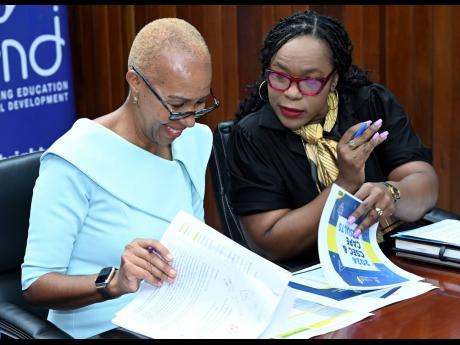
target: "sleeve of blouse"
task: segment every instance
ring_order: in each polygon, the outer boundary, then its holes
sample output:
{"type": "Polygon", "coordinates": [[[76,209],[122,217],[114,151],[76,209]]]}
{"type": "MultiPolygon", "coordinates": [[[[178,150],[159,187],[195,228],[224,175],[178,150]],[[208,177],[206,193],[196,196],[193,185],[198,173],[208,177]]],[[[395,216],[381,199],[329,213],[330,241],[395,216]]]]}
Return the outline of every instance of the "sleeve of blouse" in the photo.
{"type": "Polygon", "coordinates": [[[50,272],[66,273],[76,239],[87,212],[89,204],[89,198],[88,193],[89,187],[82,173],[69,163],[61,158],[52,154],[48,154],[42,160],[40,167],[40,174],[34,186],[29,224],[29,228],[26,251],[22,268],[22,290],[26,289],[41,276],[50,272]]]}
{"type": "Polygon", "coordinates": [[[246,215],[289,207],[289,203],[286,199],[285,187],[276,167],[271,161],[269,154],[271,145],[263,140],[263,138],[253,138],[244,128],[237,126],[234,127],[228,143],[228,163],[230,179],[229,194],[230,202],[236,214],[242,215],[246,215]]]}
{"type": "Polygon", "coordinates": [[[424,145],[419,137],[414,130],[406,113],[394,95],[387,89],[382,86],[378,85],[371,88],[369,102],[371,114],[375,114],[376,119],[382,118],[383,122],[382,126],[379,132],[388,131],[389,133],[388,138],[380,145],[376,148],[377,156],[386,177],[395,168],[405,163],[413,161],[424,161],[431,164],[432,160],[431,150],[424,145]]]}

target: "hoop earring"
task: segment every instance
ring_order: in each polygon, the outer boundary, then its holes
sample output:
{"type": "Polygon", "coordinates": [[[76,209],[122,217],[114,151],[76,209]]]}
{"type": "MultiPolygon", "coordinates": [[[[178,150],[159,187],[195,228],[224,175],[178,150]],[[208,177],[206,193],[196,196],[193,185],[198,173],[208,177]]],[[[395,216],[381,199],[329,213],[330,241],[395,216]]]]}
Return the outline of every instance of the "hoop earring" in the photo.
{"type": "Polygon", "coordinates": [[[339,99],[337,90],[332,91],[331,89],[327,97],[327,104],[329,108],[329,111],[334,111],[339,108],[338,107],[339,99]]]}
{"type": "Polygon", "coordinates": [[[266,80],[263,80],[261,84],[259,85],[258,92],[259,97],[264,101],[267,102],[267,100],[262,97],[261,92],[261,88],[264,83],[266,83],[266,80]]]}

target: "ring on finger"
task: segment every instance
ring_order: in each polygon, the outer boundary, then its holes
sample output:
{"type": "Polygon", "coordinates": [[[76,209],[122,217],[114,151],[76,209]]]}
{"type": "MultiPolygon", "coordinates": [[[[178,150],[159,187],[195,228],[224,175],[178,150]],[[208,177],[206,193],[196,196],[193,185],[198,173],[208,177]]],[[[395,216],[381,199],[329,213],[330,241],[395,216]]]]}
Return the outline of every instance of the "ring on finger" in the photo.
{"type": "Polygon", "coordinates": [[[355,139],[351,139],[351,140],[347,142],[347,144],[350,149],[350,150],[354,150],[356,148],[356,144],[354,140],[355,139]]]}
{"type": "Polygon", "coordinates": [[[373,210],[375,210],[378,216],[379,219],[381,216],[382,216],[384,212],[381,208],[377,207],[373,210]]]}

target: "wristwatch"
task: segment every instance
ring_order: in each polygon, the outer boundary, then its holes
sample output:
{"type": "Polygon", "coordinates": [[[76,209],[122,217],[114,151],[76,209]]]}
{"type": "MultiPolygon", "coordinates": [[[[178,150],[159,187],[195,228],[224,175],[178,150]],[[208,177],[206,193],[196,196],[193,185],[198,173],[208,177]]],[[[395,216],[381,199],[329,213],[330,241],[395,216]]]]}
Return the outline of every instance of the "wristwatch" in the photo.
{"type": "Polygon", "coordinates": [[[387,182],[383,182],[383,183],[387,188],[393,198],[394,203],[397,204],[397,203],[400,199],[401,195],[399,189],[393,185],[387,182]]]}
{"type": "Polygon", "coordinates": [[[112,299],[113,297],[108,293],[107,286],[114,276],[116,271],[117,271],[117,268],[113,267],[105,267],[100,271],[98,276],[95,281],[95,285],[97,290],[106,300],[108,299],[112,299]]]}

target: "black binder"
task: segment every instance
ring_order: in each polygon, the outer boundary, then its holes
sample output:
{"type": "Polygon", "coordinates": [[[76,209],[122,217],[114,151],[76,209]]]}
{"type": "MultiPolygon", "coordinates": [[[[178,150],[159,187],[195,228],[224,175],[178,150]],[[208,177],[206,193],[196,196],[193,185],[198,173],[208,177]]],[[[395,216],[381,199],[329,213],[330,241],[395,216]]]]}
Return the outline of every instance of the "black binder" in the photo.
{"type": "Polygon", "coordinates": [[[453,267],[460,268],[460,248],[457,246],[428,241],[403,238],[396,238],[394,250],[397,256],[437,264],[453,267]],[[421,250],[417,250],[417,245],[421,245],[425,248],[430,251],[430,254],[421,250]],[[400,247],[403,244],[413,246],[414,250],[405,249],[400,247]]]}

